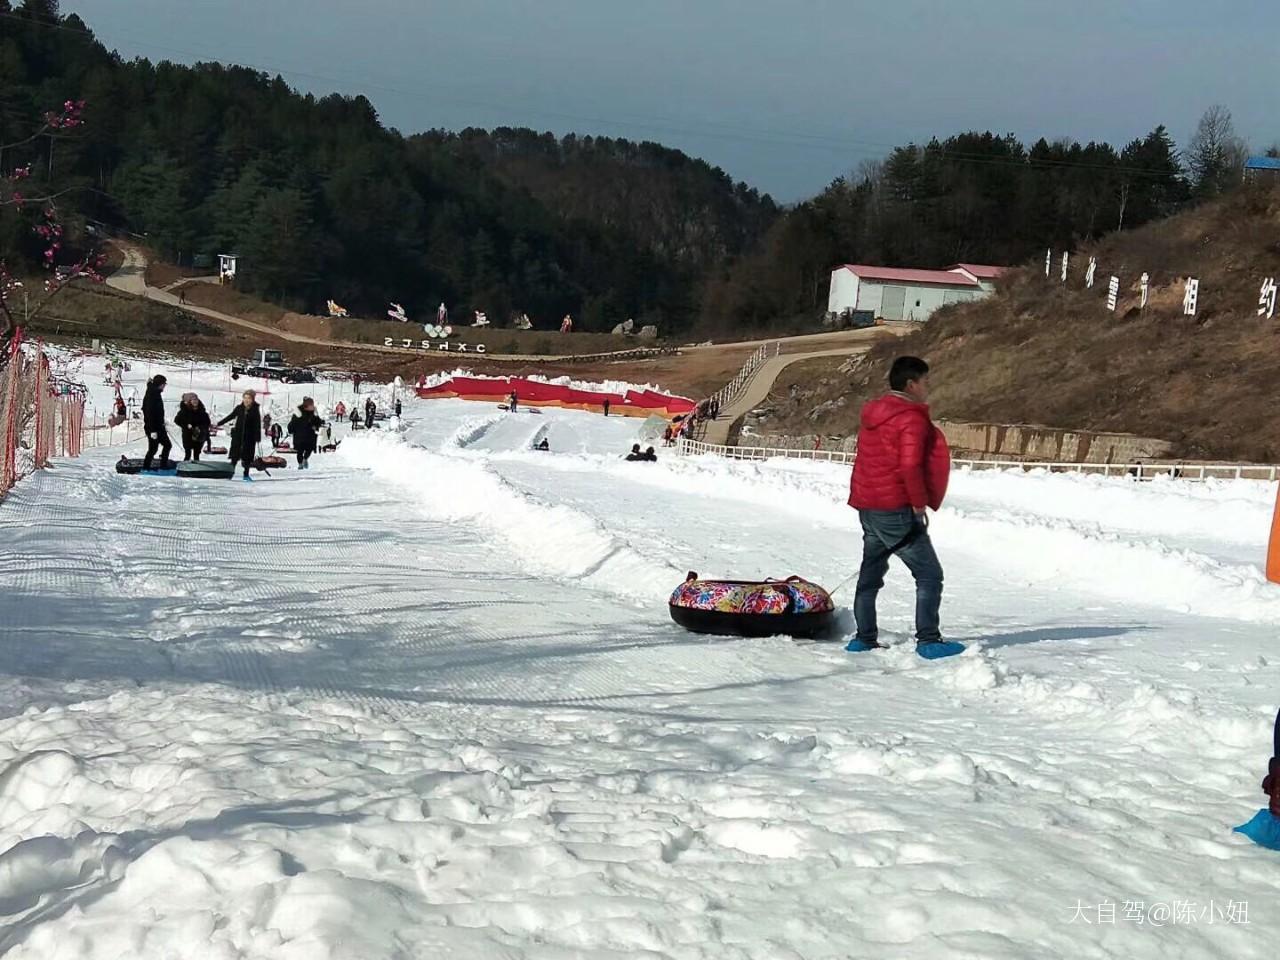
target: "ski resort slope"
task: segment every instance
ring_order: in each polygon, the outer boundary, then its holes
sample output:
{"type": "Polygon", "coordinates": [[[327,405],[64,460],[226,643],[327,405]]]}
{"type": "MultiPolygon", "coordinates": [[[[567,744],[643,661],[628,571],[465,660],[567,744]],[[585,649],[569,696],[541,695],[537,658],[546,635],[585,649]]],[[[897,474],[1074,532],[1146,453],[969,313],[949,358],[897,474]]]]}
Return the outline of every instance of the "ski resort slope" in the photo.
{"type": "Polygon", "coordinates": [[[848,655],[839,643],[718,639],[687,634],[669,621],[665,598],[686,572],[747,577],[804,575],[834,588],[856,571],[860,547],[843,467],[660,456],[658,464],[623,462],[640,423],[570,411],[504,413],[483,404],[407,401],[402,429],[354,433],[305,473],[284,470],[249,484],[113,474],[114,450],[95,451],[24,481],[0,513],[0,955],[15,959],[208,957],[223,960],[434,958],[895,958],[1271,958],[1280,939],[1280,859],[1229,831],[1256,811],[1280,685],[1280,593],[1260,573],[1275,488],[1261,483],[1147,483],[1048,475],[960,474],[931,528],[947,573],[943,629],[970,649],[948,661],[921,661],[909,642],[912,585],[897,565],[880,600],[888,651],[848,655]]]}

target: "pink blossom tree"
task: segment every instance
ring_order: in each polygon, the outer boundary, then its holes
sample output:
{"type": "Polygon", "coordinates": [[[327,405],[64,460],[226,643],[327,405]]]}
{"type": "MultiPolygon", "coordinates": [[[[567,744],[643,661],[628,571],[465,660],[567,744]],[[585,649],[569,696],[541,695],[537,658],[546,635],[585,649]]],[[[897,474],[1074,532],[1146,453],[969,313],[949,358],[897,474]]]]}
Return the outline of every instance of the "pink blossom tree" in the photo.
{"type": "MultiPolygon", "coordinates": [[[[21,325],[38,316],[58,293],[73,281],[82,277],[98,282],[104,279],[100,272],[106,258],[95,252],[86,253],[73,263],[60,265],[58,258],[63,249],[64,230],[57,204],[62,193],[41,194],[27,189],[31,174],[30,163],[0,177],[0,206],[10,206],[22,211],[33,211],[31,230],[40,238],[43,247],[42,264],[48,274],[41,290],[33,291],[26,288],[9,270],[7,264],[0,260],[0,368],[7,364],[14,334],[21,325]],[[22,307],[16,306],[21,297],[22,307]]],[[[83,100],[66,100],[60,110],[45,113],[40,127],[28,137],[0,148],[0,155],[30,143],[43,136],[52,136],[82,125],[83,100]]]]}

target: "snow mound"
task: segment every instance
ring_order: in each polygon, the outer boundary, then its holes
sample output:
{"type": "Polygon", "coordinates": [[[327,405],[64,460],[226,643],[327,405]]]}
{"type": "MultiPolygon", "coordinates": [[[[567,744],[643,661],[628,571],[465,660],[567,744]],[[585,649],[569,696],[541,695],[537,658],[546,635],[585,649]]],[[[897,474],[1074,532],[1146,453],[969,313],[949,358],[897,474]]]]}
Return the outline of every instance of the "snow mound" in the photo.
{"type": "Polygon", "coordinates": [[[476,523],[511,547],[513,560],[520,569],[537,575],[580,582],[586,586],[622,597],[651,600],[668,595],[684,574],[669,564],[645,556],[579,512],[562,505],[545,503],[515,490],[480,461],[429,453],[392,437],[355,435],[345,440],[338,452],[345,461],[413,491],[415,505],[431,519],[476,523]]]}

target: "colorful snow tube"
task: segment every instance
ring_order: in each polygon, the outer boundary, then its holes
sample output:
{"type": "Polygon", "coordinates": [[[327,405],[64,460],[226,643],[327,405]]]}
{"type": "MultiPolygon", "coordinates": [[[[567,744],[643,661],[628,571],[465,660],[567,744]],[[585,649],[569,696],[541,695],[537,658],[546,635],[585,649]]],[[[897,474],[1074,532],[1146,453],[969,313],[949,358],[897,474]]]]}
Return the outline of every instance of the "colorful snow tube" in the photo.
{"type": "Polygon", "coordinates": [[[834,605],[829,593],[820,586],[795,576],[782,580],[767,579],[760,581],[703,580],[691,571],[685,580],[673,593],[669,601],[670,615],[676,623],[693,632],[737,636],[760,636],[783,635],[798,637],[810,637],[823,631],[830,625],[834,612],[834,605]]]}

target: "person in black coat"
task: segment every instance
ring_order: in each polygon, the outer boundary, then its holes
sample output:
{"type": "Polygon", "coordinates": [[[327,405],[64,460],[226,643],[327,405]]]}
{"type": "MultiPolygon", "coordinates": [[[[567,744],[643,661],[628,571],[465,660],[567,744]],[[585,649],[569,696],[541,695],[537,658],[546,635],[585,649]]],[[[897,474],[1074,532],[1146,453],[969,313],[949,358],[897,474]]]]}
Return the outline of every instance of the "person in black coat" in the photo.
{"type": "Polygon", "coordinates": [[[184,450],[184,461],[193,460],[199,462],[202,449],[207,442],[211,432],[211,418],[196,393],[185,393],[179,410],[173,422],[180,427],[184,450]]]}
{"type": "Polygon", "coordinates": [[[400,400],[396,398],[394,407],[394,411],[396,418],[400,418],[402,411],[402,405],[400,400]]]}
{"type": "Polygon", "coordinates": [[[168,460],[172,444],[166,430],[164,403],[162,393],[167,381],[163,375],[157,374],[149,380],[142,404],[144,427],[148,440],[148,446],[143,463],[143,470],[152,470],[153,458],[159,448],[162,463],[168,460]]]}
{"type": "Polygon", "coordinates": [[[308,469],[310,456],[316,450],[319,431],[325,423],[316,412],[313,399],[305,396],[302,403],[289,422],[288,431],[292,437],[299,469],[308,469]]]}
{"type": "Polygon", "coordinates": [[[372,397],[366,399],[365,408],[365,423],[366,429],[372,429],[376,413],[376,405],[372,397]]]}
{"type": "Polygon", "coordinates": [[[260,409],[256,402],[256,391],[248,390],[243,393],[242,404],[236,406],[228,416],[219,421],[219,427],[234,420],[229,448],[229,455],[234,467],[237,462],[243,462],[243,476],[246,481],[250,480],[249,471],[256,454],[257,446],[262,438],[262,427],[260,409]]]}

